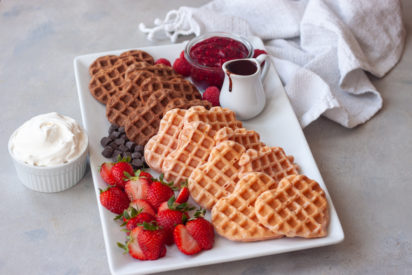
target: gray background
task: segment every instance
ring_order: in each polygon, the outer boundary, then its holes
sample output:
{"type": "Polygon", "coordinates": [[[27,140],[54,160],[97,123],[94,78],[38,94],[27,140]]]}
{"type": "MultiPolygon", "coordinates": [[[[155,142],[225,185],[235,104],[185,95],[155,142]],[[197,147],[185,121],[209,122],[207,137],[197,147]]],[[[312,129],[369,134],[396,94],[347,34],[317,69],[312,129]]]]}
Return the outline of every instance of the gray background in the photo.
{"type": "MultiPolygon", "coordinates": [[[[17,179],[7,148],[7,141],[13,130],[36,114],[57,111],[81,121],[72,63],[75,56],[95,52],[160,44],[147,41],[137,28],[139,21],[151,25],[155,17],[163,18],[167,11],[184,5],[199,6],[207,1],[159,1],[148,0],[100,1],[38,1],[0,1],[0,100],[2,104],[0,135],[1,170],[0,179],[0,274],[108,274],[109,272],[90,171],[78,185],[67,191],[55,194],[45,194],[29,191],[17,179]]],[[[274,273],[339,274],[408,274],[412,273],[412,211],[411,206],[412,184],[412,42],[408,34],[404,55],[399,64],[383,79],[371,78],[384,99],[384,107],[373,119],[364,125],[350,130],[322,118],[308,126],[304,132],[340,217],[347,238],[339,245],[235,262],[170,272],[169,274],[270,274],[274,273]]],[[[412,33],[412,0],[403,2],[404,19],[408,33],[412,33]]]]}

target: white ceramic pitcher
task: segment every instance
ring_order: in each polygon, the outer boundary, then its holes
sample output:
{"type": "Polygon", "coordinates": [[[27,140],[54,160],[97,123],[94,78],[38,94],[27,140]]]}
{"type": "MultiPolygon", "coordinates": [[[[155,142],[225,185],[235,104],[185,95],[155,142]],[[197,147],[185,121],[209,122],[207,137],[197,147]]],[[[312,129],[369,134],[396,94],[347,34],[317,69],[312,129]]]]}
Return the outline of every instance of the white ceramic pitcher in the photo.
{"type": "Polygon", "coordinates": [[[231,109],[236,113],[236,117],[241,120],[245,120],[250,119],[256,116],[264,109],[266,98],[262,83],[267,73],[270,63],[268,55],[263,54],[255,58],[248,58],[231,60],[226,62],[221,66],[225,74],[225,78],[221,90],[219,98],[221,106],[231,109]],[[246,59],[253,64],[250,67],[238,65],[247,65],[246,59]],[[250,70],[254,64],[256,67],[256,71],[250,70]],[[261,68],[261,64],[265,61],[263,68],[261,68]]]}

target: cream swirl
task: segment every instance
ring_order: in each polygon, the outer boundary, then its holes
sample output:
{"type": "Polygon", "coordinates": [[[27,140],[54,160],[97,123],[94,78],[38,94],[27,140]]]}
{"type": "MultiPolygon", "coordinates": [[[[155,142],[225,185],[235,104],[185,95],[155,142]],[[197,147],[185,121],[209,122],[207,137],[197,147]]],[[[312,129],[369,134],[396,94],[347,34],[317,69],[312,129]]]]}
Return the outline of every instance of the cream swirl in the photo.
{"type": "Polygon", "coordinates": [[[16,159],[35,166],[43,166],[47,167],[59,165],[70,162],[83,153],[87,146],[87,137],[84,131],[74,119],[54,112],[36,116],[26,122],[15,131],[10,139],[10,151],[16,159]]]}

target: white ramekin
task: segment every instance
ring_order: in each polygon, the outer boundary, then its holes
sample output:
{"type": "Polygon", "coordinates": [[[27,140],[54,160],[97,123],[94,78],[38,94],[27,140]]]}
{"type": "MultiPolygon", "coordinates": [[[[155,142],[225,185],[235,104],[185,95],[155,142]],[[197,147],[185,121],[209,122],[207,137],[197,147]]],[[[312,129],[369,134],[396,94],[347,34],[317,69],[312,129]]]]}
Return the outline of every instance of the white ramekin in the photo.
{"type": "Polygon", "coordinates": [[[75,159],[67,163],[60,165],[49,167],[43,167],[30,165],[19,160],[14,157],[11,150],[11,143],[9,138],[8,147],[9,153],[14,163],[18,178],[24,185],[30,189],[41,192],[57,192],[65,190],[77,184],[83,177],[85,173],[87,164],[88,143],[88,139],[86,134],[86,145],[84,151],[75,159]]]}

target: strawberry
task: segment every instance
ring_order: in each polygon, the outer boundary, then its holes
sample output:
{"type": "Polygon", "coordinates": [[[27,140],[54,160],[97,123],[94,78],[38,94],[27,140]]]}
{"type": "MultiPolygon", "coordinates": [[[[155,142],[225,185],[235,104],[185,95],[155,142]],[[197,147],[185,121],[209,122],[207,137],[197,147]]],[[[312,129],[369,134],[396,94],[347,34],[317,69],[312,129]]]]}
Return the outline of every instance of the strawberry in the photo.
{"type": "Polygon", "coordinates": [[[147,260],[147,259],[139,245],[138,240],[138,236],[143,229],[141,228],[143,227],[137,227],[131,231],[129,236],[129,240],[126,244],[126,245],[119,243],[117,243],[118,246],[123,249],[127,252],[134,258],[138,259],[139,260],[147,260]]]}
{"type": "Polygon", "coordinates": [[[128,177],[133,176],[134,176],[134,174],[133,167],[124,159],[123,159],[118,162],[114,164],[111,170],[111,173],[115,181],[115,185],[124,188],[128,177]]]}
{"type": "Polygon", "coordinates": [[[140,178],[145,178],[150,181],[151,184],[153,176],[149,173],[144,171],[139,171],[141,172],[137,172],[139,173],[135,175],[138,176],[140,178]]]}
{"type": "Polygon", "coordinates": [[[207,100],[208,101],[214,106],[220,106],[219,98],[220,94],[220,90],[215,86],[211,86],[207,88],[203,94],[203,100],[207,100]]]}
{"type": "Polygon", "coordinates": [[[138,199],[146,199],[147,197],[147,193],[150,186],[151,181],[145,177],[139,177],[141,176],[137,177],[132,177],[128,179],[130,180],[126,182],[125,186],[125,190],[128,196],[131,201],[138,199]]]}
{"type": "Polygon", "coordinates": [[[174,238],[174,242],[176,243],[178,249],[183,253],[187,255],[193,255],[199,253],[202,249],[195,239],[191,236],[187,229],[183,224],[178,224],[174,229],[173,234],[174,238]]]}
{"type": "Polygon", "coordinates": [[[161,212],[161,211],[169,209],[168,202],[169,201],[166,201],[162,203],[161,204],[158,208],[157,212],[161,212]]]}
{"type": "Polygon", "coordinates": [[[185,182],[180,184],[181,188],[178,195],[176,199],[176,203],[184,203],[188,201],[190,192],[187,186],[187,181],[185,182]]]}
{"type": "Polygon", "coordinates": [[[158,58],[160,59],[156,60],[155,64],[162,64],[168,66],[172,67],[171,66],[171,65],[170,61],[165,58],[158,58]]]}
{"type": "Polygon", "coordinates": [[[128,231],[132,231],[135,228],[140,224],[142,224],[145,222],[149,223],[156,220],[156,218],[150,214],[146,212],[142,212],[142,213],[137,214],[137,216],[133,217],[128,220],[126,224],[126,228],[128,231]]]}
{"type": "Polygon", "coordinates": [[[108,189],[104,190],[100,190],[100,201],[103,206],[110,211],[117,214],[121,214],[124,210],[128,208],[130,202],[126,193],[119,187],[114,186],[116,187],[109,187],[108,189]]]}
{"type": "Polygon", "coordinates": [[[115,185],[115,181],[116,182],[113,176],[112,175],[111,170],[113,166],[113,163],[105,162],[107,163],[103,163],[100,168],[100,174],[103,180],[109,185],[115,185]]]}
{"type": "Polygon", "coordinates": [[[158,227],[155,223],[150,223],[144,222],[142,230],[140,230],[137,236],[138,244],[147,260],[155,260],[165,255],[165,234],[163,230],[158,227]]]}
{"type": "Polygon", "coordinates": [[[212,224],[208,221],[202,217],[206,211],[200,210],[195,213],[195,218],[188,221],[185,226],[188,231],[192,237],[196,240],[200,247],[204,250],[208,250],[212,248],[214,244],[214,229],[212,224]]]}
{"type": "Polygon", "coordinates": [[[167,183],[163,182],[162,177],[160,177],[160,181],[155,181],[151,184],[149,189],[147,193],[147,199],[150,204],[156,209],[159,207],[162,202],[166,201],[171,197],[175,194],[174,193],[170,186],[167,183]]]}
{"type": "Polygon", "coordinates": [[[140,212],[145,212],[152,215],[153,216],[157,215],[156,214],[153,208],[150,203],[146,200],[140,199],[135,199],[137,200],[133,200],[130,204],[130,208],[131,207],[139,211],[140,210],[142,211],[140,212]]]}
{"type": "Polygon", "coordinates": [[[174,227],[178,224],[183,224],[186,219],[187,221],[187,215],[184,213],[180,211],[176,210],[167,209],[158,213],[156,220],[159,225],[160,226],[164,229],[166,236],[166,244],[170,245],[173,244],[173,233],[174,227]]]}

